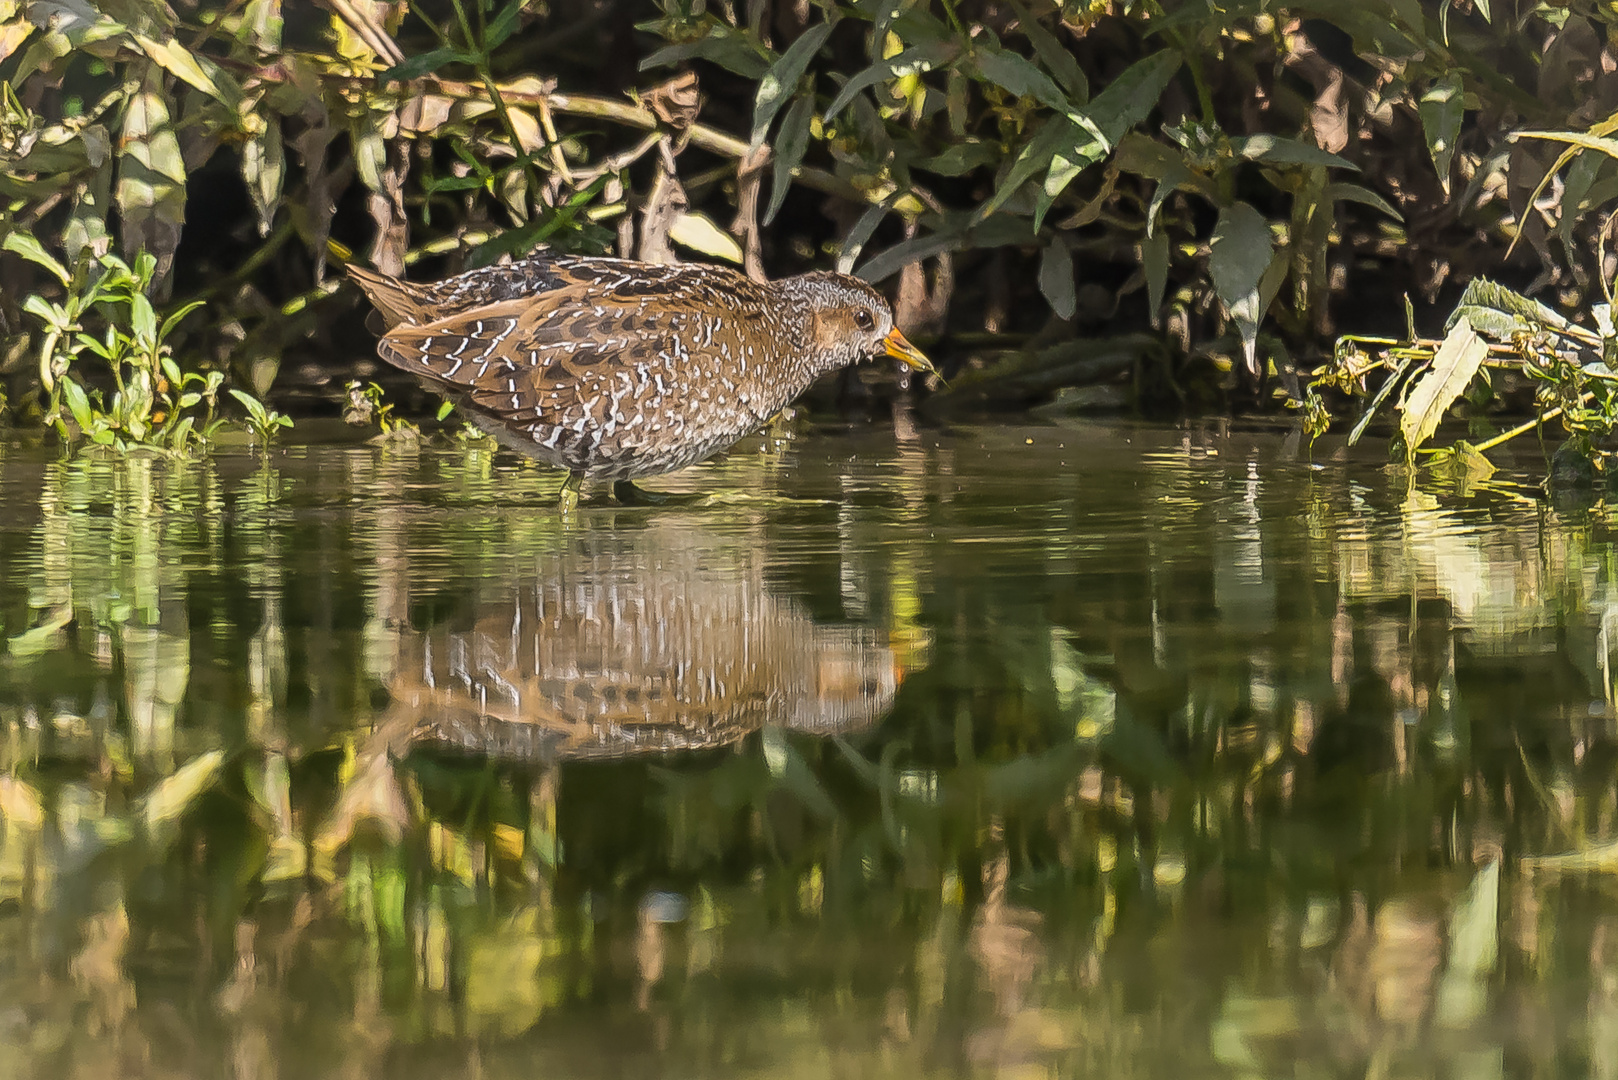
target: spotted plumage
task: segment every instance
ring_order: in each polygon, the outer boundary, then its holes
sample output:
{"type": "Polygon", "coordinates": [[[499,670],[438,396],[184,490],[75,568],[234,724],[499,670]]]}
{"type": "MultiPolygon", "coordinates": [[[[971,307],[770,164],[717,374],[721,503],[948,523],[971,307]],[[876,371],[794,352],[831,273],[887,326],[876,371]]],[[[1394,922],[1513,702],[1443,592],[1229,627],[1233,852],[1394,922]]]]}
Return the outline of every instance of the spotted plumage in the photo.
{"type": "Polygon", "coordinates": [[[824,373],[885,353],[923,371],[932,366],[893,326],[892,310],[879,292],[856,278],[824,271],[761,284],[730,270],[701,264],[662,266],[617,259],[568,256],[546,251],[507,265],[475,270],[433,284],[411,284],[350,266],[349,272],[370,297],[382,320],[379,356],[455,399],[479,426],[513,449],[570,472],[563,504],[584,479],[613,482],[620,497],[633,492],[628,482],[697,463],[751,433],[824,373]]]}

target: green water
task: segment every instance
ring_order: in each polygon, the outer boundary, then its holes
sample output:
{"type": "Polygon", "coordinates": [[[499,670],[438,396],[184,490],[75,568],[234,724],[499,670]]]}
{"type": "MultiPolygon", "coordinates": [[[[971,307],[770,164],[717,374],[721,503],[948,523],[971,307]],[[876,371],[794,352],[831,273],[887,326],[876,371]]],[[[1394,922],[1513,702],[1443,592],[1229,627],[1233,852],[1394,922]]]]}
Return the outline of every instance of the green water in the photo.
{"type": "Polygon", "coordinates": [[[568,526],[550,508],[559,478],[477,445],[295,446],[192,463],[78,457],[0,444],[0,1077],[651,1077],[758,1076],[1457,1077],[1618,1075],[1618,856],[1618,731],[1613,689],[1618,555],[1605,507],[1537,498],[1538,462],[1462,494],[1325,447],[1310,465],[1284,435],[1091,426],[918,433],[820,432],[647,486],[709,496],[671,509],[590,505],[568,526]]]}

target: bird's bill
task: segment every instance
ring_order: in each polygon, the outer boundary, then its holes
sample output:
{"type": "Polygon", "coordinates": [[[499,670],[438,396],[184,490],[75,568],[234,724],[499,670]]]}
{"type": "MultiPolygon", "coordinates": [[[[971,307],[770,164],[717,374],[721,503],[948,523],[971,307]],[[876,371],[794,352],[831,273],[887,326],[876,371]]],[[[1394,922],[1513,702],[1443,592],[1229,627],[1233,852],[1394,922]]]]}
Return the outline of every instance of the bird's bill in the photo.
{"type": "Polygon", "coordinates": [[[914,370],[931,373],[937,372],[935,368],[928,358],[906,339],[898,329],[894,328],[882,339],[886,354],[900,361],[914,370]]]}

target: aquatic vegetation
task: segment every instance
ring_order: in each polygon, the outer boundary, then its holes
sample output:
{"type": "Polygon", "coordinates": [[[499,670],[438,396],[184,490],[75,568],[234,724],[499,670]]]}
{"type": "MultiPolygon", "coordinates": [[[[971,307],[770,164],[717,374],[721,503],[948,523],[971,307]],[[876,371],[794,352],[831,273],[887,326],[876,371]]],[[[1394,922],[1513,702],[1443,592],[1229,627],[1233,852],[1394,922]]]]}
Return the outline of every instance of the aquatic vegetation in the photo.
{"type": "Polygon", "coordinates": [[[1611,301],[1595,306],[1592,327],[1584,327],[1545,305],[1485,279],[1476,279],[1465,289],[1441,340],[1420,339],[1412,326],[1404,340],[1350,336],[1340,339],[1334,360],[1316,371],[1302,406],[1305,428],[1313,440],[1330,426],[1332,410],[1322,396],[1333,392],[1361,402],[1360,414],[1349,437],[1350,444],[1359,439],[1385,406],[1398,409],[1400,419],[1395,441],[1408,462],[1429,452],[1441,466],[1485,479],[1492,469],[1484,453],[1512,439],[1533,432],[1565,436],[1554,479],[1570,480],[1573,460],[1581,461],[1589,474],[1609,474],[1618,453],[1618,369],[1608,365],[1618,356],[1611,301]],[[1423,449],[1453,407],[1465,403],[1477,426],[1490,425],[1489,408],[1512,391],[1512,383],[1530,391],[1536,418],[1473,444],[1463,441],[1442,452],[1423,449]]]}
{"type": "MultiPolygon", "coordinates": [[[[4,248],[51,272],[66,292],[59,304],[35,293],[21,306],[42,328],[38,364],[40,382],[50,398],[45,418],[67,440],[79,437],[120,451],[142,446],[182,452],[208,440],[223,421],[214,416],[223,373],[181,370],[169,338],[184,319],[203,305],[199,300],[182,306],[160,320],[149,296],[157,259],[143,252],[131,266],[112,254],[81,263],[72,274],[30,237],[14,232],[5,237],[4,248]]],[[[256,399],[241,393],[243,399],[262,409],[256,399]]]]}

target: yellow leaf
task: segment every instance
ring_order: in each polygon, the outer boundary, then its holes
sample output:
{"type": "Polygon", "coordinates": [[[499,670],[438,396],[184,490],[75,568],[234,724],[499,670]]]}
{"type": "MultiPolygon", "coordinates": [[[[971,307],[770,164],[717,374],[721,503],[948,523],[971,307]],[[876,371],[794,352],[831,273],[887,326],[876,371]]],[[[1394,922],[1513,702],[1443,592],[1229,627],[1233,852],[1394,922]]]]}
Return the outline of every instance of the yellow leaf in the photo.
{"type": "Polygon", "coordinates": [[[669,234],[672,240],[700,253],[738,264],[743,262],[743,252],[736,239],[716,225],[711,219],[699,213],[687,212],[679,215],[675,220],[669,234]]]}
{"type": "Polygon", "coordinates": [[[1447,335],[1434,357],[1429,368],[1411,387],[1402,405],[1401,428],[1408,454],[1413,454],[1434,432],[1448,409],[1470,384],[1487,353],[1487,344],[1476,333],[1469,322],[1462,318],[1447,335]]]}

